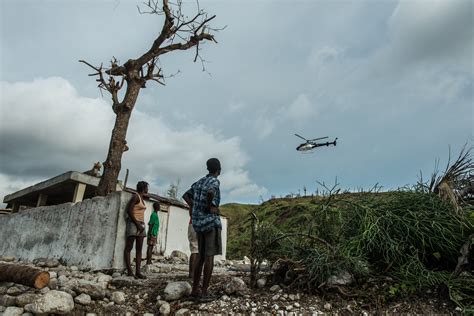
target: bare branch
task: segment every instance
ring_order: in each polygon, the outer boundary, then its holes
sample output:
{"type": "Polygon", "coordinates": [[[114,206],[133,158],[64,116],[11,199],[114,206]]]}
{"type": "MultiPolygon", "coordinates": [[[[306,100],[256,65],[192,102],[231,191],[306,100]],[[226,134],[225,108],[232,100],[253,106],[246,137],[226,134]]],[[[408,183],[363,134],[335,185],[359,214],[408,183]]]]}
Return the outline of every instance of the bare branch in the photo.
{"type": "MultiPolygon", "coordinates": [[[[111,94],[113,103],[113,109],[116,113],[116,105],[120,103],[118,99],[118,91],[123,87],[124,81],[124,76],[122,76],[122,81],[117,83],[112,76],[109,76],[108,83],[105,81],[103,71],[103,64],[99,67],[94,66],[84,60],[80,60],[78,61],[85,64],[97,72],[93,74],[89,74],[89,76],[99,76],[95,81],[99,83],[98,86],[99,89],[107,90],[111,94]]],[[[116,60],[114,57],[110,64],[116,65],[116,60]]]]}

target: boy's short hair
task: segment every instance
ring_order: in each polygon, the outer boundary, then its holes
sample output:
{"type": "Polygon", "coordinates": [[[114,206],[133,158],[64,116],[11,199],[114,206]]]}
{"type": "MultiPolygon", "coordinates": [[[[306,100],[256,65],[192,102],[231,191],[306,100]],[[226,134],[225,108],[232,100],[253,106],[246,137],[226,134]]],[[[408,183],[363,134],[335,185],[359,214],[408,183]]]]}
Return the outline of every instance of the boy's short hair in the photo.
{"type": "Polygon", "coordinates": [[[220,161],[216,158],[210,158],[206,163],[207,168],[210,173],[214,173],[221,170],[221,166],[220,161]]]}
{"type": "Polygon", "coordinates": [[[144,192],[145,188],[149,186],[149,184],[145,181],[139,181],[136,186],[137,193],[138,192],[144,192]]]}
{"type": "Polygon", "coordinates": [[[161,210],[160,209],[160,203],[157,201],[153,203],[153,209],[161,210]]]}

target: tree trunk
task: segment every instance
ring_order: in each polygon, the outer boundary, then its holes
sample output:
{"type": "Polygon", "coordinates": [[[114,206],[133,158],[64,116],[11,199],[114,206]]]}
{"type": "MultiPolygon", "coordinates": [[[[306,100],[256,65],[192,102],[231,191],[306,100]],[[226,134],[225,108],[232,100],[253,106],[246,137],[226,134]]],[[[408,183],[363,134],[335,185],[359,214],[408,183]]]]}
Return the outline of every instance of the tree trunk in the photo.
{"type": "Polygon", "coordinates": [[[0,281],[7,282],[12,282],[32,287],[39,289],[43,288],[49,284],[50,276],[48,272],[32,267],[15,264],[0,263],[0,281]]]}
{"type": "Polygon", "coordinates": [[[130,81],[127,85],[127,90],[123,102],[116,106],[114,104],[114,109],[116,113],[116,118],[114,127],[112,133],[107,158],[103,165],[104,169],[96,194],[101,196],[105,196],[112,192],[116,191],[117,180],[121,169],[121,161],[123,153],[128,149],[126,139],[127,130],[132,111],[135,105],[141,87],[141,83],[137,81],[130,81]]]}

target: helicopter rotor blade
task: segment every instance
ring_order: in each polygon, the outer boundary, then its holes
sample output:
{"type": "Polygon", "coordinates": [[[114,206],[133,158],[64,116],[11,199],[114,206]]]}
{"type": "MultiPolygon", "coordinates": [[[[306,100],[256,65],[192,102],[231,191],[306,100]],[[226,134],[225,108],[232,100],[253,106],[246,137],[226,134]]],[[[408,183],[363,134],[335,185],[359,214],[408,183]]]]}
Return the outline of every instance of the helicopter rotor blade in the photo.
{"type": "Polygon", "coordinates": [[[306,141],[310,141],[305,138],[297,134],[293,134],[296,136],[306,141]]]}
{"type": "Polygon", "coordinates": [[[327,137],[323,137],[312,139],[309,141],[314,141],[319,140],[326,139],[329,137],[325,136],[327,137]]]}

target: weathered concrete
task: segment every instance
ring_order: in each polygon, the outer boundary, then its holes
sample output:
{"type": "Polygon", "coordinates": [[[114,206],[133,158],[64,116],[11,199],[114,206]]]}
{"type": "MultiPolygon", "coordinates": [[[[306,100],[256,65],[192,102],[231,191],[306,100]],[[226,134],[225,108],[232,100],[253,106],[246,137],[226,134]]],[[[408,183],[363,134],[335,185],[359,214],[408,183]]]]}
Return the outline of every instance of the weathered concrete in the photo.
{"type": "MultiPolygon", "coordinates": [[[[0,217],[0,256],[13,256],[22,260],[31,261],[37,258],[50,258],[61,259],[68,265],[72,265],[82,268],[100,269],[111,268],[124,268],[123,251],[125,247],[126,209],[133,194],[125,191],[118,191],[106,197],[97,197],[76,203],[66,203],[58,205],[37,207],[0,217]]],[[[160,225],[157,248],[159,252],[168,255],[174,250],[179,250],[189,255],[189,249],[187,237],[187,228],[189,220],[188,210],[174,205],[162,205],[162,209],[159,213],[160,225]]],[[[227,229],[227,219],[222,218],[223,226],[222,236],[223,248],[223,256],[215,259],[225,258],[227,229]]],[[[152,211],[152,201],[146,200],[145,220],[148,221],[152,211]]],[[[146,256],[146,242],[143,248],[143,256],[146,256]]],[[[132,258],[136,252],[132,250],[132,258]]]]}
{"type": "Polygon", "coordinates": [[[68,203],[52,206],[34,208],[7,216],[0,217],[0,242],[0,255],[10,255],[20,259],[30,261],[36,258],[44,257],[62,259],[69,265],[75,265],[82,268],[90,268],[97,269],[124,266],[120,254],[116,259],[117,227],[119,214],[122,213],[131,195],[125,192],[117,192],[105,198],[97,197],[74,204],[68,203]]]}

